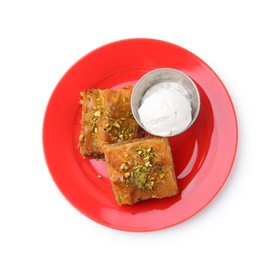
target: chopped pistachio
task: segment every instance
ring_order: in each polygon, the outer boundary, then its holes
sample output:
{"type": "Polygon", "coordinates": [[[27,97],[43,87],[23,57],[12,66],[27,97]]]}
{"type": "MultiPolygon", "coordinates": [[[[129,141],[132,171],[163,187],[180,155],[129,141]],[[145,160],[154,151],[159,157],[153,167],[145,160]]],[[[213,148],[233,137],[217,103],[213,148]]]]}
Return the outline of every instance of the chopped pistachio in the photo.
{"type": "Polygon", "coordinates": [[[98,132],[98,130],[96,126],[94,129],[94,133],[97,134],[98,132]]]}
{"type": "Polygon", "coordinates": [[[84,135],[82,134],[80,134],[79,139],[79,141],[82,141],[84,139],[84,135]]]}
{"type": "Polygon", "coordinates": [[[120,179],[121,182],[125,182],[124,176],[121,176],[120,179]]]}
{"type": "Polygon", "coordinates": [[[112,128],[113,127],[110,127],[105,130],[108,132],[110,132],[112,128]]]}
{"type": "MultiPolygon", "coordinates": [[[[150,191],[152,191],[156,183],[165,176],[163,172],[163,163],[159,162],[155,162],[154,159],[159,157],[156,151],[154,151],[152,147],[137,147],[134,151],[136,152],[137,158],[136,160],[130,161],[127,162],[127,167],[131,164],[131,170],[127,169],[124,175],[125,181],[126,186],[134,186],[139,189],[150,191]]],[[[124,167],[122,164],[122,170],[124,167]]]]}
{"type": "Polygon", "coordinates": [[[147,161],[145,164],[146,167],[151,167],[153,165],[149,162],[151,161],[147,161]]]}
{"type": "Polygon", "coordinates": [[[149,182],[145,183],[145,188],[148,190],[152,190],[154,184],[153,180],[152,182],[149,182]]]}
{"type": "Polygon", "coordinates": [[[114,122],[113,125],[114,127],[119,128],[120,128],[120,124],[118,122],[114,122]]]}
{"type": "Polygon", "coordinates": [[[128,178],[130,176],[130,172],[126,172],[124,175],[125,178],[128,178]]]}
{"type": "Polygon", "coordinates": [[[94,112],[94,116],[97,117],[99,117],[101,114],[100,110],[96,110],[98,111],[94,112]]]}
{"type": "Polygon", "coordinates": [[[124,162],[120,167],[121,170],[125,171],[129,168],[128,167],[124,162]]]}

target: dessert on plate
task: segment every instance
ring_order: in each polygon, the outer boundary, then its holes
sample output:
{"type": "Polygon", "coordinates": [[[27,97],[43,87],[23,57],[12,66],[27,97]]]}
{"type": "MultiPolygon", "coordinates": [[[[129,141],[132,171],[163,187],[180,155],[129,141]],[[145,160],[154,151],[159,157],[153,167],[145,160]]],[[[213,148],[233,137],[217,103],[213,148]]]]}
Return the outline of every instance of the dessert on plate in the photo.
{"type": "Polygon", "coordinates": [[[105,145],[138,138],[143,136],[143,131],[133,117],[130,106],[130,101],[132,90],[124,88],[118,90],[104,89],[105,90],[97,89],[87,89],[80,93],[82,97],[80,101],[82,105],[82,118],[81,122],[82,126],[79,138],[79,146],[81,155],[85,158],[104,159],[104,147],[105,145]]]}
{"type": "Polygon", "coordinates": [[[178,189],[174,169],[173,161],[169,144],[167,138],[153,137],[146,137],[108,145],[105,148],[105,158],[108,169],[109,176],[115,196],[116,200],[119,205],[126,204],[133,204],[139,201],[151,199],[160,199],[178,194],[178,189]]]}

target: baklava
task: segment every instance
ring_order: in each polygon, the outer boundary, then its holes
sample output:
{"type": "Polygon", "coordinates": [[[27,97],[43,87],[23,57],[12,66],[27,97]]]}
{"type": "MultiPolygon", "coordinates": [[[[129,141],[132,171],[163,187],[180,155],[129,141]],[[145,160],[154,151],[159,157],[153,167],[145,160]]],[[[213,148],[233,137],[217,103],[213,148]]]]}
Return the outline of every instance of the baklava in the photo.
{"type": "Polygon", "coordinates": [[[129,141],[108,145],[105,148],[105,158],[112,187],[118,205],[127,204],[131,205],[139,201],[151,199],[160,199],[176,195],[178,193],[178,189],[174,169],[173,161],[170,147],[167,139],[158,137],[146,137],[148,138],[137,139],[129,141]]]}
{"type": "Polygon", "coordinates": [[[82,118],[81,122],[82,126],[79,138],[79,146],[81,155],[85,158],[104,159],[104,147],[106,144],[110,144],[142,137],[143,136],[143,132],[133,117],[130,106],[130,101],[132,90],[123,88],[118,90],[104,89],[105,90],[97,89],[88,89],[81,92],[81,98],[80,102],[82,105],[82,118]]]}

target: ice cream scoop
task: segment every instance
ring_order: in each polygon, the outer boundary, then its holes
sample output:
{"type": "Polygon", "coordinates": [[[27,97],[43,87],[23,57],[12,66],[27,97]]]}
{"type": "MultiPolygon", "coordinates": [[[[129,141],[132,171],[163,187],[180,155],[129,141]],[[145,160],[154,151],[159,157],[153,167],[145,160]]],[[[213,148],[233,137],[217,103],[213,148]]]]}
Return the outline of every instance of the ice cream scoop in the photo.
{"type": "Polygon", "coordinates": [[[141,122],[145,128],[149,130],[152,134],[160,136],[172,136],[177,134],[181,132],[188,127],[192,120],[192,112],[191,103],[188,97],[188,92],[184,89],[177,83],[167,81],[159,83],[151,87],[145,94],[142,100],[141,106],[138,110],[139,117],[141,122]]]}
{"type": "Polygon", "coordinates": [[[194,82],[185,74],[179,70],[168,68],[159,68],[161,69],[156,69],[144,75],[136,84],[133,90],[131,98],[131,108],[135,119],[146,131],[154,135],[167,137],[177,135],[188,129],[193,123],[197,117],[200,107],[200,99],[199,92],[194,82]]]}

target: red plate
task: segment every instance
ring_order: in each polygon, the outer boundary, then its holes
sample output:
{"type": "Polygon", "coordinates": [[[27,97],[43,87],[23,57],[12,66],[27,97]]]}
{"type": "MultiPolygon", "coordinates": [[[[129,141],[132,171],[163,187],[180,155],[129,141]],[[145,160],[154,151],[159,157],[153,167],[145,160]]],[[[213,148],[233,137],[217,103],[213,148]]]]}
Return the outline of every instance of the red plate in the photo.
{"type": "Polygon", "coordinates": [[[108,44],[89,53],[72,66],[57,85],[49,101],[44,120],[43,137],[44,150],[47,163],[52,176],[59,189],[71,204],[89,218],[99,223],[112,228],[129,231],[149,231],[161,229],[177,224],[189,218],[206,206],[215,196],[224,184],[230,172],[235,157],[237,145],[237,121],[232,102],[222,82],[209,66],[196,56],[185,49],[171,43],[150,39],[129,39],[108,44]],[[171,146],[180,193],[176,197],[159,200],[144,201],[132,206],[117,206],[108,177],[106,165],[103,161],[88,160],[81,157],[77,146],[80,129],[81,107],[79,103],[80,91],[89,88],[118,88],[129,83],[134,83],[142,76],[150,70],[162,67],[168,67],[181,70],[191,77],[198,86],[201,98],[201,110],[196,121],[188,131],[176,137],[169,139],[171,146]],[[99,173],[103,178],[98,178],[99,173]]]}

